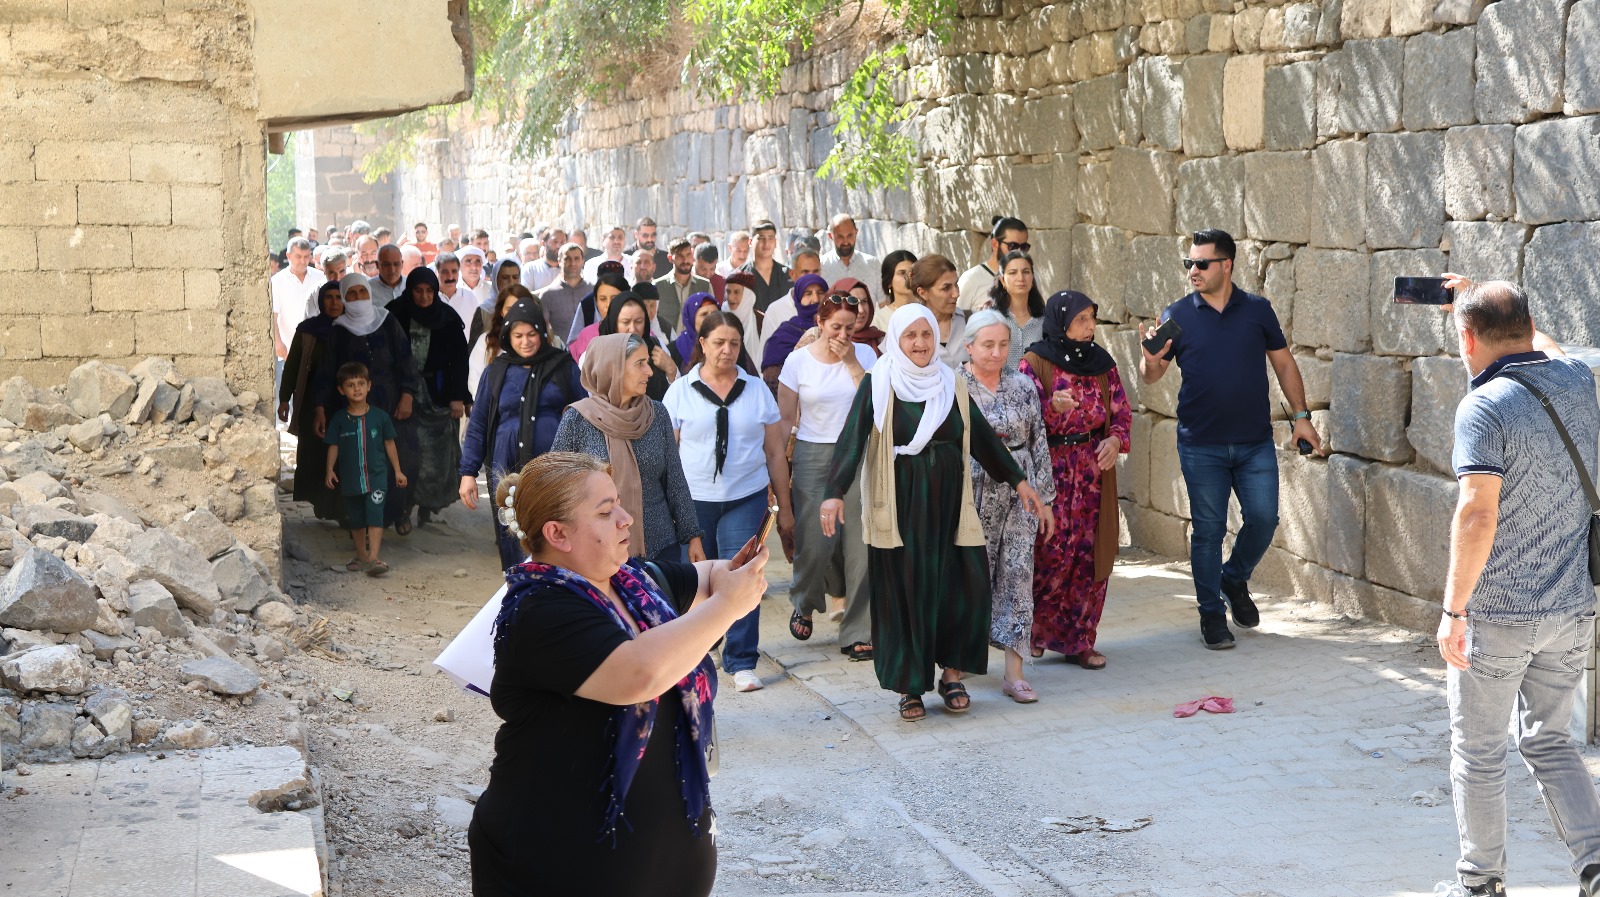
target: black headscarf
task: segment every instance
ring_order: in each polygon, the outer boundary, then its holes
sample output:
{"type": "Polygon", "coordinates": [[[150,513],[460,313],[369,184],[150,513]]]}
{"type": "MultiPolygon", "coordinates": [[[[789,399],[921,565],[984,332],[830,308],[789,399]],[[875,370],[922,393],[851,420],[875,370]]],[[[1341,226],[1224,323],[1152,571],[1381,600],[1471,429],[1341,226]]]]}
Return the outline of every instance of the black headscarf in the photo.
{"type": "Polygon", "coordinates": [[[339,296],[340,290],[339,281],[329,281],[319,287],[316,296],[316,300],[319,313],[302,321],[296,328],[296,333],[311,335],[319,341],[326,340],[331,334],[335,319],[327,313],[327,303],[330,298],[339,296]]]}
{"type": "Polygon", "coordinates": [[[1072,320],[1086,308],[1097,308],[1097,304],[1083,293],[1069,290],[1055,293],[1047,300],[1043,322],[1044,338],[1028,347],[1027,351],[1039,356],[1067,373],[1082,376],[1099,376],[1117,366],[1109,352],[1091,340],[1086,341],[1070,340],[1066,334],[1072,320]]]}
{"type": "Polygon", "coordinates": [[[529,375],[523,387],[520,406],[523,410],[518,423],[516,466],[518,470],[534,457],[534,425],[537,417],[539,397],[546,384],[554,382],[570,393],[575,361],[569,353],[555,346],[550,339],[544,311],[538,300],[521,299],[507,312],[500,338],[502,353],[490,364],[486,374],[486,389],[479,400],[487,403],[484,457],[494,457],[494,440],[500,420],[499,397],[504,385],[508,368],[514,365],[530,368],[529,375]],[[519,356],[511,347],[511,331],[517,323],[530,323],[540,335],[541,347],[531,356],[519,356]]]}
{"type": "MultiPolygon", "coordinates": [[[[580,303],[579,307],[583,322],[580,328],[595,324],[599,319],[595,295],[595,291],[591,291],[580,303]]],[[[625,293],[629,291],[629,285],[625,277],[618,273],[607,273],[598,274],[595,290],[604,285],[613,287],[625,293]]],[[[619,296],[613,298],[612,303],[614,307],[619,296]]],[[[620,269],[620,263],[611,263],[617,264],[620,269]]]]}
{"type": "Polygon", "coordinates": [[[471,402],[472,398],[467,384],[468,352],[465,328],[459,316],[438,294],[439,284],[436,274],[430,268],[418,267],[407,276],[405,291],[385,309],[397,321],[402,332],[408,335],[413,321],[431,331],[428,354],[425,359],[414,359],[434,401],[441,404],[453,401],[471,402]],[[427,307],[420,307],[415,300],[415,289],[422,284],[432,286],[435,298],[427,307]]]}
{"type": "Polygon", "coordinates": [[[402,294],[386,307],[390,314],[399,318],[403,330],[409,332],[410,323],[414,320],[430,330],[438,330],[452,316],[458,328],[462,326],[459,318],[439,294],[440,284],[435,271],[424,266],[420,266],[408,274],[402,294]],[[417,287],[425,284],[432,287],[434,299],[426,308],[416,304],[415,295],[417,287]]]}

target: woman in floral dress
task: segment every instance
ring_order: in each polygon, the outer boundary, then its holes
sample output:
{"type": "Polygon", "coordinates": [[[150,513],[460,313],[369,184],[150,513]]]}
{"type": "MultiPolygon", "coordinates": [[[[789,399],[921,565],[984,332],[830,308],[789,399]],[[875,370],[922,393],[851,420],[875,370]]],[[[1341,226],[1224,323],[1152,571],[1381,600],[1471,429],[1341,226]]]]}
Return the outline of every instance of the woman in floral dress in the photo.
{"type": "Polygon", "coordinates": [[[1115,500],[1115,467],[1118,454],[1128,452],[1131,410],[1112,356],[1093,341],[1097,306],[1090,298],[1076,291],[1061,291],[1048,299],[1044,319],[1044,339],[1030,346],[1019,368],[1032,382],[1043,410],[1055,480],[1054,537],[1041,537],[1035,549],[1032,654],[1037,658],[1046,650],[1061,652],[1067,660],[1089,669],[1104,669],[1106,658],[1095,650],[1097,629],[1103,611],[1110,569],[1117,547],[1117,518],[1114,511],[1102,519],[1102,492],[1107,487],[1115,500]]]}
{"type": "MultiPolygon", "coordinates": [[[[1005,671],[1002,677],[1002,693],[1019,703],[1035,703],[1038,694],[1023,677],[1023,654],[1031,644],[1035,540],[1041,537],[1040,521],[1021,507],[1015,492],[1006,484],[994,480],[975,461],[972,467],[976,507],[987,541],[992,601],[990,644],[1005,650],[1005,671]]],[[[1051,470],[1051,458],[1036,389],[1030,379],[1008,365],[1012,327],[1003,313],[987,308],[970,317],[965,335],[969,360],[961,370],[972,399],[1048,508],[1055,498],[1055,485],[1051,470]]],[[[1048,541],[1053,530],[1048,517],[1041,536],[1048,541]]]]}

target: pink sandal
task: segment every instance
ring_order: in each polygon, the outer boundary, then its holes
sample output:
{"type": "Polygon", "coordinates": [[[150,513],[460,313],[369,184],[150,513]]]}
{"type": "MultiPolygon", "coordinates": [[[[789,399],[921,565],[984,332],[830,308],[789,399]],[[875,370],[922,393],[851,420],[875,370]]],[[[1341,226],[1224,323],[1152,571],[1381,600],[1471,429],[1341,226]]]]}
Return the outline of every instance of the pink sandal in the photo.
{"type": "Polygon", "coordinates": [[[1038,701],[1038,695],[1030,684],[1025,680],[1020,679],[1013,681],[1002,679],[1002,694],[1012,698],[1015,702],[1025,704],[1038,701]]]}

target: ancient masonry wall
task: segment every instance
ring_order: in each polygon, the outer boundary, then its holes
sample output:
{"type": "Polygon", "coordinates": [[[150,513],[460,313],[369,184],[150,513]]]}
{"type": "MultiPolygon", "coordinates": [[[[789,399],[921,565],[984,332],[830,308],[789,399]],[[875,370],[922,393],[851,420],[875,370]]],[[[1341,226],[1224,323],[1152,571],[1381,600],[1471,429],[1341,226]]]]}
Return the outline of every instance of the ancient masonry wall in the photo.
{"type": "Polygon", "coordinates": [[[815,229],[837,210],[854,212],[867,250],[939,251],[969,265],[991,214],[1014,210],[1029,222],[1044,289],[1079,288],[1101,302],[1101,338],[1117,355],[1137,408],[1132,443],[1120,480],[1126,529],[1135,544],[1169,555],[1187,555],[1189,510],[1175,449],[1176,370],[1155,387],[1138,384],[1135,329],[1187,290],[1178,260],[1191,230],[1216,225],[1242,238],[1237,281],[1274,301],[1308,384],[1315,422],[1336,453],[1326,461],[1282,453],[1281,526],[1258,578],[1350,611],[1430,631],[1437,621],[1455,487],[1448,475],[1453,411],[1467,384],[1448,322],[1438,313],[1390,304],[1391,277],[1453,269],[1476,278],[1505,277],[1527,285],[1539,325],[1565,344],[1600,344],[1600,115],[1600,0],[1330,0],[1296,3],[1229,0],[1001,0],[983,14],[968,8],[948,46],[920,42],[911,49],[922,156],[910,189],[849,192],[814,175],[832,142],[830,106],[854,59],[845,51],[805,60],[790,68],[777,100],[716,108],[677,92],[586,109],[548,159],[516,166],[491,127],[456,137],[444,162],[464,185],[470,222],[497,232],[547,221],[597,226],[651,214],[670,235],[695,228],[721,234],[758,217],[815,229]]]}
{"type": "MultiPolygon", "coordinates": [[[[407,232],[394,222],[394,190],[388,175],[371,184],[366,183],[359,169],[360,158],[380,144],[378,138],[360,133],[349,127],[304,130],[294,133],[296,156],[296,226],[322,229],[330,225],[345,226],[358,219],[369,221],[374,227],[386,225],[401,233],[407,232]]],[[[284,234],[269,234],[270,244],[277,248],[285,242],[284,234]]]]}
{"type": "Polygon", "coordinates": [[[82,2],[40,1],[0,4],[0,378],[21,374],[38,385],[62,384],[70,370],[89,358],[130,366],[147,355],[172,358],[187,376],[224,376],[234,389],[271,395],[272,348],[265,280],[264,136],[255,116],[250,45],[252,19],[242,4],[220,0],[82,2]]]}

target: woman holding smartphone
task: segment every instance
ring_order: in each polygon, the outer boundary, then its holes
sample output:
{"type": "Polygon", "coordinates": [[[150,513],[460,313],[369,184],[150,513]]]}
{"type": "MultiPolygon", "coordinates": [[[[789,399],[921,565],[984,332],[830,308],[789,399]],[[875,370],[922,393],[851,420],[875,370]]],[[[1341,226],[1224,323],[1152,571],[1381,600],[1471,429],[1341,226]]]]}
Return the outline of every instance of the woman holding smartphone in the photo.
{"type": "MultiPolygon", "coordinates": [[[[785,434],[776,402],[761,380],[738,367],[744,331],[737,315],[715,310],[701,320],[689,368],[667,391],[663,402],[679,443],[679,454],[703,535],[702,544],[708,558],[731,558],[757,531],[766,512],[769,485],[777,497],[780,529],[792,532],[788,464],[784,454],[785,434]]],[[[740,692],[758,690],[763,686],[754,669],[758,660],[759,607],[732,624],[723,649],[723,670],[732,675],[740,692]]]]}

